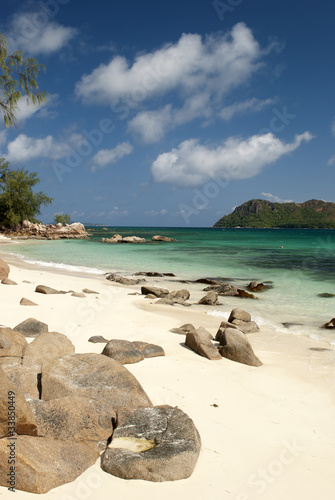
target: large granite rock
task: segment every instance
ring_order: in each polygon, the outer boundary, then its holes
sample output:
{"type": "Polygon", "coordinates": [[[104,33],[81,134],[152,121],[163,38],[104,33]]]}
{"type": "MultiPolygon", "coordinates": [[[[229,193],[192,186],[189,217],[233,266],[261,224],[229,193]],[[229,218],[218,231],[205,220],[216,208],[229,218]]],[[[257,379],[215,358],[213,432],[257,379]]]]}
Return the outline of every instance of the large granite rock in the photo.
{"type": "Polygon", "coordinates": [[[239,308],[236,308],[231,311],[228,321],[230,323],[236,327],[244,333],[255,333],[259,331],[258,325],[253,321],[251,321],[251,315],[247,312],[239,308]]]}
{"type": "Polygon", "coordinates": [[[169,290],[162,288],[155,287],[151,286],[142,286],[141,289],[141,293],[142,295],[146,295],[150,294],[154,295],[159,298],[162,298],[168,296],[169,292],[169,290]]]}
{"type": "Polygon", "coordinates": [[[6,374],[14,385],[22,392],[23,396],[27,399],[39,399],[40,395],[41,385],[41,377],[40,368],[33,366],[24,366],[21,364],[13,363],[10,358],[4,358],[3,357],[4,361],[1,366],[6,374]],[[8,360],[7,364],[5,360],[8,360]]]}
{"type": "Polygon", "coordinates": [[[43,333],[49,332],[48,331],[48,325],[34,318],[28,318],[28,319],[24,321],[17,325],[14,329],[15,331],[19,332],[26,337],[30,338],[31,337],[36,337],[43,333]]]}
{"type": "Polygon", "coordinates": [[[43,333],[37,337],[23,349],[23,365],[41,367],[44,362],[52,361],[65,355],[72,354],[75,352],[75,348],[71,341],[63,334],[56,332],[46,332],[48,333],[43,333]]]}
{"type": "MultiPolygon", "coordinates": [[[[0,438],[10,435],[14,432],[14,428],[9,423],[15,421],[15,430],[17,434],[37,435],[37,428],[35,416],[19,388],[14,385],[1,367],[0,368],[0,438]],[[13,411],[15,411],[15,419],[12,414],[8,414],[13,411]],[[11,405],[14,401],[15,410],[11,405]]],[[[5,462],[0,459],[0,464],[4,464],[5,462]]],[[[0,474],[3,469],[0,465],[0,474]]]]}
{"type": "Polygon", "coordinates": [[[39,223],[32,223],[26,220],[14,230],[9,230],[5,231],[6,236],[9,236],[14,239],[46,239],[50,240],[65,239],[87,239],[88,235],[83,224],[77,222],[70,224],[62,224],[60,223],[56,225],[52,224],[46,225],[39,223]]]}
{"type": "Polygon", "coordinates": [[[247,312],[239,308],[234,308],[231,312],[229,318],[228,317],[228,322],[232,323],[235,319],[244,321],[245,322],[250,322],[251,320],[251,315],[247,312]]]}
{"type": "Polygon", "coordinates": [[[4,279],[8,278],[10,271],[10,269],[7,263],[1,259],[0,260],[0,281],[2,281],[4,279]]]}
{"type": "Polygon", "coordinates": [[[42,400],[49,400],[62,397],[73,396],[77,396],[108,401],[115,410],[126,409],[136,409],[140,407],[148,407],[153,405],[142,387],[133,375],[123,366],[118,362],[104,355],[103,354],[78,354],[66,356],[49,363],[45,363],[42,367],[42,400]]]}
{"type": "Polygon", "coordinates": [[[262,363],[254,353],[252,348],[247,338],[244,333],[236,329],[230,328],[226,328],[220,338],[220,346],[219,351],[222,357],[244,364],[257,367],[262,365],[262,363]]]}
{"type": "Polygon", "coordinates": [[[197,461],[201,446],[200,436],[192,420],[183,412],[179,409],[168,406],[148,408],[140,409],[134,412],[122,412],[119,416],[119,424],[114,433],[112,441],[103,456],[101,466],[104,471],[124,479],[140,479],[153,482],[172,481],[188,478],[192,473],[197,461]]]}
{"type": "MultiPolygon", "coordinates": [[[[16,461],[15,466],[17,471],[13,482],[15,489],[38,494],[46,493],[52,489],[62,485],[73,481],[87,469],[94,464],[99,457],[99,452],[96,444],[91,442],[81,442],[67,441],[49,438],[25,436],[18,436],[15,445],[16,461]]],[[[8,439],[0,439],[0,463],[3,464],[7,463],[8,457],[8,439]]],[[[0,467],[0,485],[8,488],[7,477],[8,470],[7,467],[0,467]]]]}
{"type": "Polygon", "coordinates": [[[114,359],[122,364],[130,364],[139,362],[143,360],[144,356],[139,348],[130,341],[116,339],[112,339],[107,343],[102,352],[102,354],[109,357],[114,359]]]}
{"type": "Polygon", "coordinates": [[[24,347],[28,345],[26,338],[20,333],[9,328],[0,328],[0,357],[22,357],[24,347]]]}
{"type": "Polygon", "coordinates": [[[198,354],[211,360],[221,360],[222,358],[217,349],[213,344],[208,336],[205,332],[201,331],[194,330],[186,334],[185,345],[194,351],[198,354]]]}
{"type": "Polygon", "coordinates": [[[70,441],[85,441],[106,442],[111,436],[113,432],[113,424],[116,425],[117,416],[111,404],[107,401],[95,399],[90,399],[74,396],[70,396],[62,398],[54,399],[49,401],[33,400],[29,402],[35,416],[38,429],[38,436],[48,437],[70,441]]]}

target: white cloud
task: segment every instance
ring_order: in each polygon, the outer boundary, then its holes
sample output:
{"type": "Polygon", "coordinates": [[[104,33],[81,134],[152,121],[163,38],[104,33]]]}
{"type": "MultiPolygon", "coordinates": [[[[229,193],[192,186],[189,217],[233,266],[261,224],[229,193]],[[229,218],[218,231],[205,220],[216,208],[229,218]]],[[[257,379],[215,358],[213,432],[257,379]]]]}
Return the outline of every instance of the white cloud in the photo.
{"type": "Polygon", "coordinates": [[[327,161],[327,165],[330,166],[334,165],[335,163],[335,155],[334,155],[327,161]]]}
{"type": "Polygon", "coordinates": [[[7,149],[6,160],[14,163],[18,163],[27,161],[38,158],[47,157],[54,159],[58,159],[65,156],[70,153],[68,145],[57,143],[51,135],[40,139],[31,138],[24,134],[21,134],[8,144],[7,149]]]}
{"type": "Polygon", "coordinates": [[[192,139],[184,141],[176,148],[167,153],[160,154],[152,165],[151,170],[155,181],[168,183],[176,185],[191,186],[200,185],[214,177],[224,178],[230,180],[250,178],[260,173],[264,167],[276,161],[282,156],[292,152],[298,148],[302,142],[309,142],[313,137],[308,131],[303,134],[297,135],[291,144],[286,144],[271,133],[260,135],[256,135],[244,140],[240,138],[232,137],[223,142],[223,144],[213,148],[200,144],[198,140],[192,139]]]}
{"type": "Polygon", "coordinates": [[[50,107],[54,106],[58,98],[58,94],[54,94],[49,96],[46,102],[44,102],[40,105],[33,105],[32,103],[28,104],[27,101],[26,96],[22,97],[18,104],[18,109],[16,115],[19,122],[22,122],[30,118],[34,115],[39,118],[51,118],[55,117],[55,112],[50,110],[50,107]]]}
{"type": "Polygon", "coordinates": [[[128,142],[124,142],[119,144],[114,148],[109,150],[100,150],[93,158],[94,165],[91,167],[91,171],[94,172],[99,168],[103,168],[109,164],[115,163],[125,156],[130,154],[133,150],[133,146],[128,142]]]}
{"type": "Polygon", "coordinates": [[[278,100],[275,98],[270,98],[263,100],[256,98],[252,98],[226,107],[221,110],[220,115],[221,118],[228,121],[236,114],[244,114],[252,112],[256,112],[260,111],[265,107],[275,103],[278,100]]]}
{"type": "Polygon", "coordinates": [[[218,95],[222,95],[239,84],[246,81],[259,66],[259,61],[263,54],[250,29],[243,23],[238,23],[229,33],[208,36],[203,41],[201,36],[197,34],[183,34],[178,42],[168,44],[153,52],[139,55],[132,64],[123,56],[115,56],[108,64],[102,64],[90,74],[83,76],[76,86],[76,94],[84,100],[110,104],[123,97],[129,97],[133,102],[138,103],[157,95],[161,95],[174,90],[182,91],[186,95],[205,90],[218,95]]]}
{"type": "Polygon", "coordinates": [[[155,217],[161,215],[166,215],[168,214],[168,210],[166,209],[163,209],[159,210],[153,210],[147,211],[146,210],[145,215],[152,217],[155,217]]]}
{"type": "Polygon", "coordinates": [[[282,199],[279,197],[270,193],[266,193],[262,192],[261,195],[265,197],[267,199],[272,202],[281,203],[292,203],[293,201],[294,200],[282,199]]]}
{"type": "Polygon", "coordinates": [[[50,54],[58,51],[62,48],[77,34],[77,29],[70,27],[66,27],[55,22],[49,22],[48,16],[36,13],[22,13],[14,16],[8,33],[6,34],[9,44],[9,49],[11,46],[13,50],[20,49],[32,55],[43,54],[50,54]]]}

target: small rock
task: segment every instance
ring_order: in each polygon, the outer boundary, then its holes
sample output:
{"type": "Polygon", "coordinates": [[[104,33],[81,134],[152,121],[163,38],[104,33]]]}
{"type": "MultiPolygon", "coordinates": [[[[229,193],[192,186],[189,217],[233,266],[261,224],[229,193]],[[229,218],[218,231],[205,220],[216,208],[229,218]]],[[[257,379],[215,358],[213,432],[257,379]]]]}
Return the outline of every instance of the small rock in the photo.
{"type": "Polygon", "coordinates": [[[195,329],[195,327],[191,324],[185,324],[178,328],[174,328],[170,330],[173,333],[182,334],[186,335],[188,332],[196,330],[195,329]]]}
{"type": "Polygon", "coordinates": [[[60,294],[64,292],[62,292],[47,286],[43,285],[38,285],[35,290],[35,292],[41,293],[44,294],[60,294]]]}
{"type": "Polygon", "coordinates": [[[244,298],[249,298],[257,300],[257,297],[256,297],[252,294],[242,289],[237,289],[239,297],[244,298]]]}
{"type": "Polygon", "coordinates": [[[163,348],[157,345],[139,341],[135,341],[131,343],[134,344],[137,348],[141,350],[142,353],[145,358],[150,358],[162,356],[166,356],[163,348]]]}
{"type": "Polygon", "coordinates": [[[319,297],[326,298],[331,298],[335,297],[335,294],[331,293],[329,293],[325,292],[327,293],[322,293],[318,294],[319,297]]]}
{"type": "Polygon", "coordinates": [[[139,276],[154,277],[163,277],[163,274],[156,272],[137,272],[133,275],[135,276],[139,276]]]}
{"type": "Polygon", "coordinates": [[[99,292],[94,291],[87,288],[84,288],[82,291],[83,293],[88,294],[99,294],[99,292]]]}
{"type": "Polygon", "coordinates": [[[218,294],[214,291],[210,291],[204,297],[199,300],[198,304],[214,306],[215,305],[217,305],[218,299],[218,294]]]}
{"type": "Polygon", "coordinates": [[[8,278],[4,278],[1,282],[2,284],[9,285],[16,285],[18,284],[14,281],[8,278]]]}
{"type": "Polygon", "coordinates": [[[162,288],[147,286],[142,286],[141,289],[141,293],[142,295],[146,295],[150,294],[154,295],[159,298],[165,297],[169,294],[169,290],[162,288]]]}
{"type": "Polygon", "coordinates": [[[129,364],[136,363],[143,360],[144,356],[139,348],[131,342],[124,340],[114,339],[109,341],[103,350],[102,354],[111,358],[112,358],[122,364],[129,364]]]}
{"type": "Polygon", "coordinates": [[[329,322],[323,325],[323,328],[330,329],[334,329],[335,327],[335,318],[332,318],[329,322]]]}
{"type": "Polygon", "coordinates": [[[143,298],[148,299],[154,300],[152,299],[157,299],[157,296],[153,294],[149,294],[147,295],[143,298]]]}
{"type": "Polygon", "coordinates": [[[172,238],[162,236],[158,235],[156,235],[151,238],[151,241],[156,241],[171,242],[175,242],[176,240],[172,238]]]}
{"type": "Polygon", "coordinates": [[[258,283],[257,281],[253,281],[248,284],[250,285],[247,285],[247,289],[252,292],[257,292],[261,291],[264,287],[264,284],[262,283],[258,283]]]}
{"type": "Polygon", "coordinates": [[[36,306],[39,305],[26,298],[22,298],[20,302],[20,305],[29,306],[36,306]]]}
{"type": "Polygon", "coordinates": [[[71,295],[71,296],[79,298],[84,298],[86,297],[85,293],[81,292],[73,292],[71,295]]]}
{"type": "Polygon", "coordinates": [[[109,341],[103,337],[101,336],[93,336],[89,338],[88,341],[92,343],[108,343],[109,341]]]}

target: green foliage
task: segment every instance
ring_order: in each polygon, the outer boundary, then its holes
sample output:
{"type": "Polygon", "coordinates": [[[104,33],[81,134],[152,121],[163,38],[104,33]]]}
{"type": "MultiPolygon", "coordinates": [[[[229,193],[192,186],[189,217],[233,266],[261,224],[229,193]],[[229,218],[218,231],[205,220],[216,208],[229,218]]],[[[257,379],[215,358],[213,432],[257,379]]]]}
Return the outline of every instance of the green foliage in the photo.
{"type": "Polygon", "coordinates": [[[56,213],[54,217],[54,222],[55,224],[59,223],[66,224],[70,224],[71,220],[71,218],[69,214],[60,214],[56,213]]]}
{"type": "Polygon", "coordinates": [[[16,113],[18,109],[18,103],[22,97],[21,88],[25,93],[27,100],[27,104],[32,103],[33,105],[40,104],[46,101],[47,93],[40,91],[36,79],[41,69],[45,70],[44,65],[38,63],[37,59],[31,58],[23,59],[22,51],[15,51],[12,55],[8,55],[6,38],[0,33],[0,109],[3,114],[6,127],[13,126],[16,124],[16,113]]]}
{"type": "Polygon", "coordinates": [[[234,212],[220,219],[213,227],[231,228],[236,227],[265,228],[335,228],[335,203],[320,201],[322,200],[310,200],[299,204],[293,203],[272,203],[266,200],[257,200],[253,199],[236,208],[234,212]]]}
{"type": "Polygon", "coordinates": [[[53,200],[42,192],[34,193],[33,188],[39,181],[36,173],[31,173],[23,169],[17,170],[11,170],[8,163],[2,158],[0,161],[0,225],[12,228],[14,228],[24,220],[29,220],[32,222],[37,222],[36,215],[40,214],[40,209],[42,205],[49,205],[53,200]]]}

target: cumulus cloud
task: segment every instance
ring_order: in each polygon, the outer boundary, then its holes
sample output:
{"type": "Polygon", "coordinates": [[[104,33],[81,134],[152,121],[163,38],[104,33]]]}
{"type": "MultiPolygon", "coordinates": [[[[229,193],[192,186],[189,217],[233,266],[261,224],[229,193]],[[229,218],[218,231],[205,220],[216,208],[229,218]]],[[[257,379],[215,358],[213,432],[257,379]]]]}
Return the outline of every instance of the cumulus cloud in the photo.
{"type": "Polygon", "coordinates": [[[199,34],[183,34],[177,42],[168,44],[153,52],[139,55],[131,64],[125,57],[119,56],[114,57],[108,64],[102,64],[90,74],[83,76],[76,86],[76,94],[85,101],[90,101],[110,104],[121,98],[127,97],[138,103],[155,96],[165,94],[170,91],[177,90],[187,94],[205,90],[221,95],[248,79],[253,72],[259,67],[259,61],[263,54],[250,29],[243,23],[239,23],[230,31],[226,34],[211,35],[203,39],[199,34]]]}
{"type": "Polygon", "coordinates": [[[247,139],[232,137],[223,142],[223,144],[216,147],[211,147],[200,144],[198,140],[192,139],[184,141],[176,148],[167,153],[160,154],[152,165],[151,170],[155,181],[185,186],[193,186],[200,185],[214,177],[232,180],[251,178],[260,173],[264,167],[276,161],[282,156],[292,152],[298,148],[302,142],[309,142],[313,137],[308,131],[300,135],[297,135],[292,143],[286,144],[279,139],[273,134],[255,135],[247,139]]]}
{"type": "Polygon", "coordinates": [[[235,103],[222,109],[220,113],[220,117],[225,120],[229,121],[234,115],[239,114],[244,114],[252,112],[256,112],[260,111],[265,107],[274,104],[278,100],[275,98],[270,98],[263,100],[256,98],[252,98],[239,103],[235,103]]]}
{"type": "Polygon", "coordinates": [[[277,196],[270,193],[266,193],[262,192],[261,195],[265,197],[267,199],[272,202],[281,203],[292,203],[293,201],[294,200],[283,199],[277,196]]]}
{"type": "Polygon", "coordinates": [[[27,53],[34,55],[43,54],[47,55],[58,51],[64,47],[78,32],[75,28],[63,26],[55,22],[51,22],[46,14],[38,13],[22,13],[14,15],[8,33],[6,34],[9,46],[14,50],[20,49],[27,53]]]}
{"type": "Polygon", "coordinates": [[[39,105],[34,105],[30,102],[28,105],[27,100],[25,95],[20,100],[18,104],[18,109],[16,115],[19,122],[22,122],[34,116],[41,118],[53,118],[57,116],[57,114],[54,110],[50,109],[55,105],[58,98],[58,94],[53,94],[48,97],[47,101],[42,103],[39,105]]]}
{"type": "Polygon", "coordinates": [[[93,158],[94,165],[91,167],[91,171],[94,172],[99,168],[103,168],[109,164],[115,163],[125,156],[131,154],[133,150],[133,146],[128,142],[119,143],[115,148],[107,150],[108,149],[100,150],[93,158]]]}

